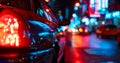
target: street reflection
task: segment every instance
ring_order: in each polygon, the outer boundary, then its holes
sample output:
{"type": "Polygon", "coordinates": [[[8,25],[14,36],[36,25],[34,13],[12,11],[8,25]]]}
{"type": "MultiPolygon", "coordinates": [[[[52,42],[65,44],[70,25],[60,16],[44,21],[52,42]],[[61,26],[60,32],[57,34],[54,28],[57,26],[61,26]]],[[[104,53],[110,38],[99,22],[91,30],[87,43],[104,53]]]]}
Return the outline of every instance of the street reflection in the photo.
{"type": "Polygon", "coordinates": [[[72,39],[71,42],[72,40],[71,44],[72,42],[72,47],[80,47],[80,48],[84,47],[88,47],[89,45],[88,41],[89,43],[89,37],[87,36],[82,36],[76,35],[72,35],[72,39]]]}
{"type": "Polygon", "coordinates": [[[77,35],[73,34],[75,35],[71,35],[71,39],[69,35],[70,40],[69,38],[70,42],[68,42],[72,44],[71,45],[67,44],[66,43],[65,52],[65,63],[102,63],[106,62],[104,63],[108,62],[109,63],[110,61],[114,63],[115,62],[120,62],[120,54],[119,54],[120,52],[118,48],[117,42],[116,39],[105,39],[97,38],[95,34],[87,35],[77,35]]]}
{"type": "Polygon", "coordinates": [[[85,63],[84,60],[84,56],[83,56],[81,51],[79,49],[66,47],[65,54],[66,55],[68,55],[64,57],[68,59],[65,59],[66,62],[64,63],[85,63]]]}
{"type": "Polygon", "coordinates": [[[14,58],[18,56],[20,54],[16,53],[8,53],[4,54],[1,54],[0,57],[9,58],[14,58]]]}
{"type": "Polygon", "coordinates": [[[118,51],[117,50],[107,49],[86,49],[85,51],[89,54],[99,55],[112,57],[113,56],[117,55],[118,51]]]}

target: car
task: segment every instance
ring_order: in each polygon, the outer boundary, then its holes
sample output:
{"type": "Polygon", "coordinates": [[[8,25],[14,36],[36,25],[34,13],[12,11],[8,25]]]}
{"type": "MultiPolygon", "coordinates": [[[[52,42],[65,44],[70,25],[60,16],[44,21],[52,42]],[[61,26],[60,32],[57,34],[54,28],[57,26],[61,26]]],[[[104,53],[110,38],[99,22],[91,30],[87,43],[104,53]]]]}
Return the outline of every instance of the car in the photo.
{"type": "Polygon", "coordinates": [[[52,9],[48,6],[44,0],[0,0],[0,36],[0,51],[1,49],[0,56],[0,63],[59,63],[58,61],[60,60],[64,49],[59,43],[60,42],[56,39],[59,39],[55,36],[60,32],[58,30],[60,26],[59,27],[59,22],[58,20],[52,11],[52,9]],[[62,47],[63,49],[61,49],[62,47]]]}
{"type": "Polygon", "coordinates": [[[119,26],[117,33],[117,40],[119,48],[120,48],[120,28],[119,26]]]}
{"type": "Polygon", "coordinates": [[[82,35],[89,35],[92,31],[93,30],[89,27],[84,25],[81,25],[78,29],[78,33],[82,35]]]}
{"type": "Polygon", "coordinates": [[[105,24],[107,25],[102,25],[96,28],[96,33],[97,37],[116,37],[117,35],[117,26],[113,24],[105,24]]]}

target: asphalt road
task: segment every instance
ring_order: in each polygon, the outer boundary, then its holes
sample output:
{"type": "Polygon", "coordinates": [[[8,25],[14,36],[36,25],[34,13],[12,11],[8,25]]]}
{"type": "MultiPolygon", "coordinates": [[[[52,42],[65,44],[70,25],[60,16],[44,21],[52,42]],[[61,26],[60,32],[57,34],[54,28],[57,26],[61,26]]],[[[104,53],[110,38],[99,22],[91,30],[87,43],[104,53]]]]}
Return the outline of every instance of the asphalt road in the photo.
{"type": "Polygon", "coordinates": [[[96,37],[96,36],[94,33],[90,35],[80,35],[66,34],[67,36],[66,35],[67,40],[65,48],[65,63],[120,63],[120,53],[117,42],[115,38],[100,38],[96,37]]]}

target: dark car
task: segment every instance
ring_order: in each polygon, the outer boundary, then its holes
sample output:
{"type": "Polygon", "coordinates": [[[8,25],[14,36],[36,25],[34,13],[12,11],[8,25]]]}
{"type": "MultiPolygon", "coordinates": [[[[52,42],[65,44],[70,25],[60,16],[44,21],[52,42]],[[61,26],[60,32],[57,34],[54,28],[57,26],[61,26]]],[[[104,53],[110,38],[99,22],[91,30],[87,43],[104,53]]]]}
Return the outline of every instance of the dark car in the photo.
{"type": "Polygon", "coordinates": [[[59,23],[57,19],[53,13],[50,7],[46,5],[46,3],[42,0],[0,0],[0,63],[57,63],[59,58],[60,61],[61,55],[63,51],[59,51],[64,49],[59,49],[61,46],[57,40],[56,36],[58,32],[59,25],[58,25],[59,23]],[[59,52],[59,56],[58,54],[59,52]]]}
{"type": "Polygon", "coordinates": [[[117,35],[117,39],[118,45],[120,48],[120,28],[118,28],[117,35]]]}
{"type": "Polygon", "coordinates": [[[78,29],[78,33],[84,35],[89,35],[92,31],[93,30],[89,27],[84,25],[81,25],[78,29]]]}
{"type": "Polygon", "coordinates": [[[107,25],[102,25],[98,27],[97,26],[96,33],[97,37],[106,37],[104,36],[109,37],[116,37],[117,35],[117,26],[113,24],[105,24],[107,25]]]}

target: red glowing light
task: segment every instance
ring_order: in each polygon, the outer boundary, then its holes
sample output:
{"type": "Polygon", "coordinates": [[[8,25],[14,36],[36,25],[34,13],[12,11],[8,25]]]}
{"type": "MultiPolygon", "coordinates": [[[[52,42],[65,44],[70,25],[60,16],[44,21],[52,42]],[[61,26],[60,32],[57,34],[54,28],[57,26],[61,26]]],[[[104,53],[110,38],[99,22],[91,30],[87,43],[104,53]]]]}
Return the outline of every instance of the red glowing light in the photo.
{"type": "Polygon", "coordinates": [[[19,38],[18,31],[19,25],[17,19],[10,15],[5,15],[1,17],[0,18],[0,31],[1,29],[0,36],[0,45],[3,46],[19,46],[19,38]]]}
{"type": "Polygon", "coordinates": [[[8,53],[0,55],[1,57],[10,58],[14,58],[18,56],[18,53],[8,53]]]}
{"type": "Polygon", "coordinates": [[[47,9],[45,10],[48,12],[51,10],[47,9]]]}
{"type": "Polygon", "coordinates": [[[81,63],[80,60],[76,60],[76,62],[74,63],[81,63]]]}

